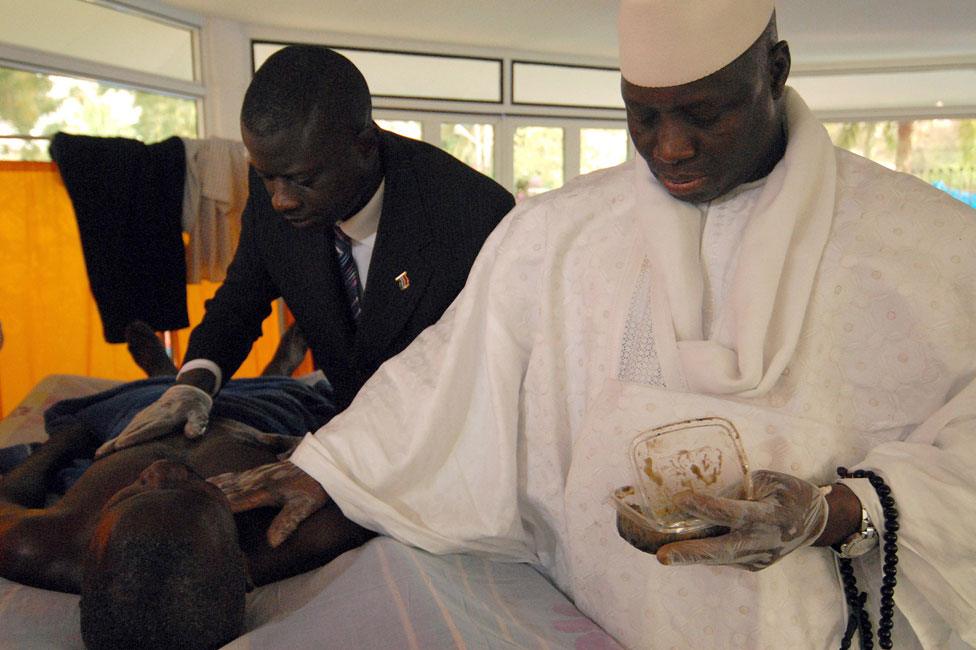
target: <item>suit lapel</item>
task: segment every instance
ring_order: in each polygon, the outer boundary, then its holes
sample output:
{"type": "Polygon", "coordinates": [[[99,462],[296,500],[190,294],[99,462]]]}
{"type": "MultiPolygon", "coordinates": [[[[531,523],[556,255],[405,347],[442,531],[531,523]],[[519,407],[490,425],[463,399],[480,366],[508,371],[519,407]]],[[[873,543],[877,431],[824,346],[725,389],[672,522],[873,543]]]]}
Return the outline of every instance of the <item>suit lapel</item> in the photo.
{"type": "Polygon", "coordinates": [[[327,228],[314,228],[301,231],[283,223],[280,231],[288,243],[279,250],[287,252],[290,267],[294,269],[287,289],[283,289],[283,296],[291,309],[300,323],[316,323],[315,331],[305,333],[314,348],[326,357],[316,360],[328,374],[329,369],[338,366],[352,366],[352,353],[354,342],[354,332],[350,310],[339,274],[331,231],[327,228]]]}
{"type": "Polygon", "coordinates": [[[409,158],[405,156],[399,143],[384,134],[384,168],[386,184],[376,242],[371,259],[364,296],[364,308],[356,335],[355,352],[357,359],[368,361],[379,356],[402,330],[415,309],[429,282],[433,268],[425,254],[432,241],[432,235],[427,228],[425,216],[426,208],[409,158]]]}

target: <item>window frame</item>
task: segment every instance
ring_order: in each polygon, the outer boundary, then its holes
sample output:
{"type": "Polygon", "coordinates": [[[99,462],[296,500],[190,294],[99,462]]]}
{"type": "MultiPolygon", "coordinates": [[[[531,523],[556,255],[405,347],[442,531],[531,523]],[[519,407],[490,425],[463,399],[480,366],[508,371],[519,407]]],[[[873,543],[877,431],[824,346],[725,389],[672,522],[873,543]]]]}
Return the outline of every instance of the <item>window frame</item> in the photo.
{"type": "MultiPolygon", "coordinates": [[[[520,103],[513,101],[513,85],[516,63],[561,68],[616,69],[616,62],[571,55],[541,55],[530,52],[455,46],[445,44],[401,42],[394,45],[397,52],[479,58],[501,58],[504,62],[502,71],[503,99],[501,103],[482,103],[459,100],[431,100],[374,96],[374,112],[379,119],[421,121],[425,141],[439,147],[439,122],[443,120],[492,123],[495,129],[494,160],[495,180],[514,192],[513,139],[515,129],[521,126],[558,126],[564,129],[564,183],[579,175],[580,128],[627,128],[625,109],[557,104],[520,103]]],[[[914,72],[954,69],[976,70],[976,60],[930,59],[916,62],[894,61],[851,62],[840,64],[794,65],[790,79],[799,80],[815,76],[824,78],[854,74],[914,72]]],[[[815,116],[823,122],[922,119],[976,119],[976,104],[969,106],[949,106],[846,109],[842,111],[814,110],[815,116]]],[[[287,44],[301,42],[314,42],[340,49],[387,49],[378,38],[337,34],[307,37],[300,41],[281,37],[281,31],[258,29],[261,38],[251,37],[253,66],[253,42],[287,44]]],[[[635,157],[635,148],[627,135],[627,161],[635,157]]]]}
{"type": "MultiPolygon", "coordinates": [[[[445,122],[473,122],[493,125],[494,130],[493,165],[495,180],[509,191],[514,191],[514,171],[513,138],[516,129],[522,126],[557,126],[564,129],[563,183],[579,175],[580,145],[579,129],[584,128],[620,128],[626,130],[626,114],[622,108],[534,104],[520,104],[512,101],[514,63],[527,63],[562,68],[615,69],[609,65],[582,63],[569,57],[565,60],[531,57],[523,53],[504,52],[492,56],[481,51],[466,51],[461,48],[442,50],[431,48],[396,48],[370,47],[368,43],[358,39],[351,41],[336,37],[314,41],[325,46],[341,50],[389,51],[407,54],[500,60],[501,65],[502,102],[482,102],[460,99],[435,99],[373,95],[374,119],[416,121],[421,123],[423,141],[440,148],[440,123],[445,122]]],[[[255,62],[254,45],[286,45],[310,42],[254,35],[250,40],[252,76],[255,62]]],[[[634,150],[628,136],[627,143],[627,160],[633,158],[634,150]]]]}
{"type": "MultiPolygon", "coordinates": [[[[190,32],[194,75],[194,81],[190,81],[121,67],[66,55],[53,53],[0,42],[0,66],[31,73],[79,78],[120,88],[191,100],[195,102],[197,119],[197,137],[203,137],[205,130],[205,105],[206,87],[202,81],[201,32],[204,23],[203,18],[191,12],[149,3],[145,0],[127,0],[125,4],[104,0],[100,0],[96,4],[114,10],[185,29],[190,32]]],[[[0,139],[49,140],[48,137],[25,134],[0,135],[0,139]]]]}

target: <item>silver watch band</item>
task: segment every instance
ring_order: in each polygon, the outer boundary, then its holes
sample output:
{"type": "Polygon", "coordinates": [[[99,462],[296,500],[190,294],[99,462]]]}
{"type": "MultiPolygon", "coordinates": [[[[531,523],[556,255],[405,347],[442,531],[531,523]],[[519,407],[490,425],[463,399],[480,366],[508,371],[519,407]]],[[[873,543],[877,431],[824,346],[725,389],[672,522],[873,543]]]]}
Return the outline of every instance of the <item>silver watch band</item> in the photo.
{"type": "Polygon", "coordinates": [[[832,547],[839,557],[844,558],[853,558],[861,556],[877,546],[879,538],[878,532],[871,521],[867,510],[861,507],[861,520],[859,530],[840,543],[832,547]]]}

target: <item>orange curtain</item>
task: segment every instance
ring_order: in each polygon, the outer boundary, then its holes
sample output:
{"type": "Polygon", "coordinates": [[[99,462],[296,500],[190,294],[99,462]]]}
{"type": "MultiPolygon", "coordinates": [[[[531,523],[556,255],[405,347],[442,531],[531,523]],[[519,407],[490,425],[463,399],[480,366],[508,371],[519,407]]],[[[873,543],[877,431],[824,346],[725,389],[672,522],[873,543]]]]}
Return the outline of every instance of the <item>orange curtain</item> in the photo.
{"type": "MultiPolygon", "coordinates": [[[[0,161],[0,319],[4,340],[0,353],[0,415],[6,416],[40,379],[49,374],[73,374],[127,380],[142,378],[144,374],[131,360],[124,344],[107,344],[102,337],[102,325],[90,291],[72,206],[55,165],[50,163],[0,161]]],[[[280,336],[278,307],[263,324],[263,334],[236,376],[255,376],[271,358],[280,336]]],[[[218,284],[188,285],[188,310],[192,327],[202,319],[204,301],[212,296],[218,284]]],[[[175,332],[178,350],[185,350],[189,329],[175,332]]]]}

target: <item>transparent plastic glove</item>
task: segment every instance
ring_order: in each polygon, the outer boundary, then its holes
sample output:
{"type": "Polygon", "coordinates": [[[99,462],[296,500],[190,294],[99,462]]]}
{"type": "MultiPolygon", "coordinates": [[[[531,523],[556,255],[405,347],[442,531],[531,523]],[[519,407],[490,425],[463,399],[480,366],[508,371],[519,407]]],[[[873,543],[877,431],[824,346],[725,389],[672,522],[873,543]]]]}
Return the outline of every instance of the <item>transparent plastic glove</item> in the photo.
{"type": "Polygon", "coordinates": [[[181,430],[188,439],[202,436],[206,428],[213,400],[209,394],[198,388],[185,384],[176,384],[167,389],[158,400],[135,415],[119,436],[103,444],[96,452],[95,457],[98,458],[124,448],[175,433],[181,430]]]}
{"type": "Polygon", "coordinates": [[[753,499],[748,501],[716,497],[688,492],[675,496],[676,505],[688,513],[714,524],[727,527],[731,531],[720,536],[668,544],[657,550],[657,560],[666,565],[698,564],[729,565],[756,571],[769,566],[796,549],[810,545],[820,536],[827,522],[828,514],[827,502],[821,488],[800,478],[772,471],[761,470],[752,473],[753,499]]]}
{"type": "Polygon", "coordinates": [[[271,523],[267,533],[268,544],[273,548],[278,546],[309,516],[329,502],[329,496],[317,481],[291,462],[286,460],[261,466],[238,473],[226,473],[212,477],[207,480],[222,490],[230,503],[232,512],[240,512],[260,507],[280,506],[281,510],[271,523]]]}
{"type": "Polygon", "coordinates": [[[245,443],[255,443],[260,446],[275,454],[279,460],[284,460],[288,459],[297,446],[302,442],[303,436],[281,434],[265,433],[254,430],[248,430],[244,431],[237,431],[233,434],[245,443]]]}

